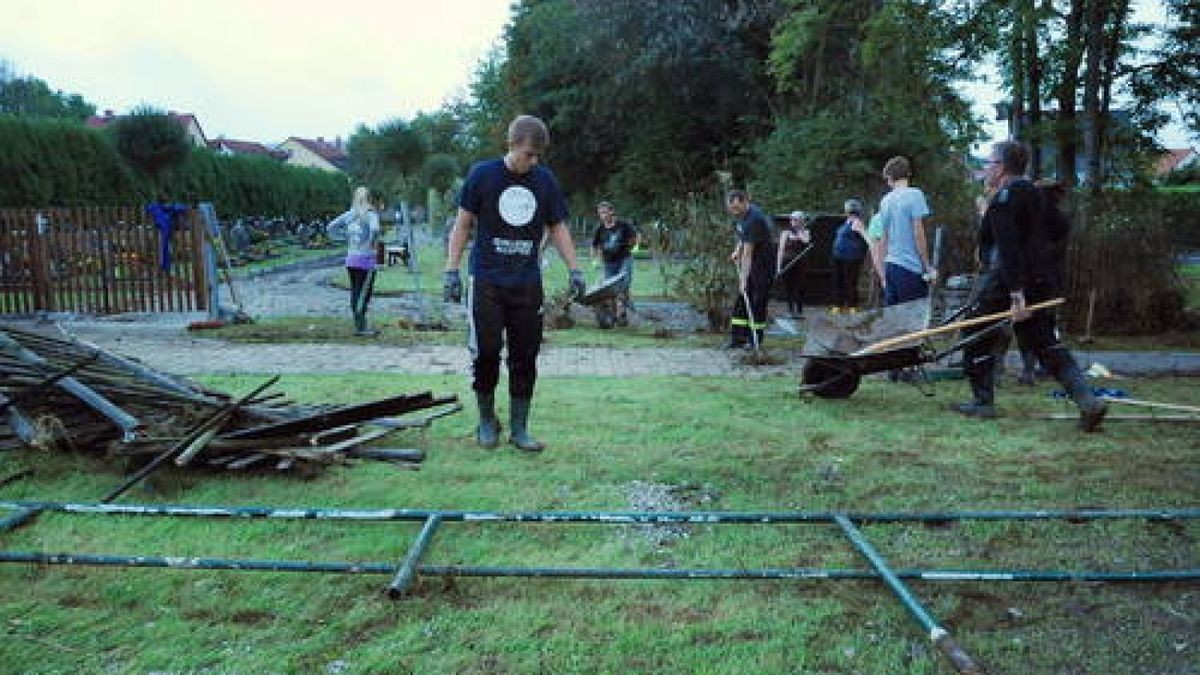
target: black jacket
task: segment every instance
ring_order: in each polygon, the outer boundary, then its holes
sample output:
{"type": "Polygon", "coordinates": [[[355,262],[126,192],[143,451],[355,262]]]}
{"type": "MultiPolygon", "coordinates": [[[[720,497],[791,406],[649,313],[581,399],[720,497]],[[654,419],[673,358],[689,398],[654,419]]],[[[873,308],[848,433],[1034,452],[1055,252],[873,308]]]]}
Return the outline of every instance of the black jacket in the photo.
{"type": "Polygon", "coordinates": [[[1000,283],[1011,292],[1037,288],[1043,290],[1058,290],[1062,287],[1067,235],[1069,223],[1050,197],[1024,178],[1011,182],[994,196],[984,215],[980,232],[979,252],[982,265],[997,275],[1000,283]]]}

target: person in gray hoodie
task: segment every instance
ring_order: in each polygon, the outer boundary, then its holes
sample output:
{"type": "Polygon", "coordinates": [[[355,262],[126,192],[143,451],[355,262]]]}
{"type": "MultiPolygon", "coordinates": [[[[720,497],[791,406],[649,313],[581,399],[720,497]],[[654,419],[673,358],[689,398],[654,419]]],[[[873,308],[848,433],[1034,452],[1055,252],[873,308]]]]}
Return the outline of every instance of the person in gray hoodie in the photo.
{"type": "Polygon", "coordinates": [[[331,239],[347,241],[345,264],[351,284],[351,308],[354,321],[355,336],[374,336],[379,332],[369,328],[366,315],[374,284],[377,252],[381,229],[378,211],[380,198],[371,195],[367,187],[359,186],[354,191],[350,208],[327,225],[326,230],[331,239]]]}

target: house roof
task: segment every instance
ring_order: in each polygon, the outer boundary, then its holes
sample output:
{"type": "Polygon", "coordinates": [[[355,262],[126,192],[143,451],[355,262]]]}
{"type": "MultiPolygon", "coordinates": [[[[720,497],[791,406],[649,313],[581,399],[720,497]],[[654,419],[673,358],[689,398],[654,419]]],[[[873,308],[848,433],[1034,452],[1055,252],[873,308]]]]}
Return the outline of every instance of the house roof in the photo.
{"type": "Polygon", "coordinates": [[[210,149],[226,152],[237,155],[259,155],[268,156],[277,159],[282,159],[286,157],[286,153],[281,151],[271,149],[260,142],[231,139],[220,137],[208,143],[210,149]]]}
{"type": "Polygon", "coordinates": [[[1155,165],[1155,176],[1164,176],[1176,170],[1196,162],[1197,158],[1197,154],[1195,150],[1190,148],[1182,149],[1169,149],[1158,158],[1155,165]]]}
{"type": "MultiPolygon", "coordinates": [[[[168,117],[176,121],[187,132],[194,123],[202,138],[207,138],[196,116],[190,113],[177,113],[172,111],[166,113],[168,117]]],[[[110,110],[106,110],[102,116],[92,115],[87,118],[85,125],[90,128],[101,129],[108,126],[124,116],[125,115],[116,115],[110,110]]]]}
{"type": "Polygon", "coordinates": [[[316,139],[308,139],[296,137],[289,137],[285,142],[293,142],[305,148],[340,169],[344,169],[348,160],[348,155],[341,147],[327,142],[320,138],[316,139]]]}

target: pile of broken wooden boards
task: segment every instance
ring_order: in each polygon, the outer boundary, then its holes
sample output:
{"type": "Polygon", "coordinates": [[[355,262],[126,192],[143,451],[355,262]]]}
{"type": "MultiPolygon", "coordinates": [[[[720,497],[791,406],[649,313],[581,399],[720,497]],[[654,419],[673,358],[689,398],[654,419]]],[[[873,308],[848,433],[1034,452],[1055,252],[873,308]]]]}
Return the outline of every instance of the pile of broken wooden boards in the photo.
{"type": "Polygon", "coordinates": [[[455,396],[436,397],[428,392],[400,395],[353,405],[295,405],[266,390],[279,379],[274,376],[245,396],[235,397],[150,368],[82,341],[63,339],[55,334],[25,330],[0,324],[0,450],[28,447],[98,452],[144,469],[169,462],[179,466],[218,467],[231,470],[258,469],[292,470],[317,468],[355,458],[387,460],[408,468],[419,468],[425,452],[418,449],[385,449],[365,446],[404,429],[426,429],[434,419],[460,411],[455,396]],[[427,410],[422,417],[404,416],[427,410]]]}

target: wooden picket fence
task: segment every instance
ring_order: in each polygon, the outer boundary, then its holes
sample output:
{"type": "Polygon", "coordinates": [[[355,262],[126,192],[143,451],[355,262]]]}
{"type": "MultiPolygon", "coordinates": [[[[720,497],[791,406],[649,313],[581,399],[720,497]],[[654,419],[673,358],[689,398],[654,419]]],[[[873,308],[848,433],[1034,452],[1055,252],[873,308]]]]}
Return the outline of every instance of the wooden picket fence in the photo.
{"type": "Polygon", "coordinates": [[[0,315],[28,315],[43,311],[94,314],[207,310],[208,296],[203,252],[205,244],[203,224],[194,209],[180,216],[169,236],[169,265],[163,266],[162,234],[142,207],[80,207],[74,208],[0,209],[0,315]]]}

